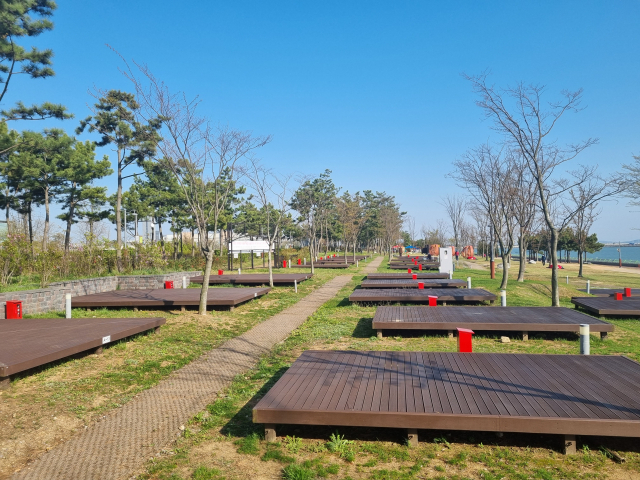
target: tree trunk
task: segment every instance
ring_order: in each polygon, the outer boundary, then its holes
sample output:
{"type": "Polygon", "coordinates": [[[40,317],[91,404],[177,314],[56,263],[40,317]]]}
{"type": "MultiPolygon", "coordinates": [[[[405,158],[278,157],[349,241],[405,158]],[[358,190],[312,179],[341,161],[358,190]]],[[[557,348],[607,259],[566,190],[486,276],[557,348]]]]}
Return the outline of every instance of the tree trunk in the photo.
{"type": "Polygon", "coordinates": [[[166,256],[164,241],[162,229],[162,222],[160,218],[158,218],[158,227],[162,254],[163,258],[163,260],[166,256]]]}
{"type": "Polygon", "coordinates": [[[578,252],[579,266],[579,270],[578,277],[583,277],[583,253],[581,249],[578,249],[577,254],[578,252]]]}
{"type": "Polygon", "coordinates": [[[122,255],[122,243],[121,220],[122,185],[122,169],[121,158],[122,152],[118,150],[117,188],[115,213],[116,227],[116,269],[119,274],[122,270],[123,266],[122,255]]]}
{"type": "Polygon", "coordinates": [[[558,272],[557,273],[558,259],[557,245],[558,239],[558,233],[556,229],[550,229],[550,257],[552,273],[551,276],[552,306],[559,307],[559,295],[558,272]]]}
{"type": "Polygon", "coordinates": [[[32,259],[34,256],[33,235],[32,209],[32,203],[30,200],[28,203],[28,208],[27,212],[28,218],[28,223],[29,241],[30,243],[32,259]]]}
{"type": "MultiPolygon", "coordinates": [[[[203,278],[203,283],[200,294],[199,307],[198,311],[199,315],[207,315],[207,300],[209,285],[209,280],[211,272],[214,254],[214,252],[207,247],[202,249],[204,255],[206,259],[205,268],[203,278]]],[[[204,244],[201,237],[201,244],[204,244]]]]}
{"type": "Polygon", "coordinates": [[[75,211],[75,201],[74,194],[76,186],[76,182],[73,182],[73,189],[70,195],[71,197],[69,203],[69,209],[66,229],[65,238],[65,242],[64,247],[65,253],[69,253],[70,239],[70,235],[72,223],[75,211]]]}
{"type": "Polygon", "coordinates": [[[195,258],[195,229],[191,229],[191,257],[194,258],[195,258]]]}
{"type": "Polygon", "coordinates": [[[45,216],[45,221],[43,234],[42,249],[45,252],[47,248],[47,243],[49,231],[50,216],[49,193],[49,187],[45,187],[44,192],[45,216]]]}
{"type": "Polygon", "coordinates": [[[269,280],[269,284],[272,289],[274,285],[273,282],[273,270],[271,258],[271,243],[269,243],[268,248],[268,262],[269,280]]]}
{"type": "Polygon", "coordinates": [[[519,262],[519,270],[518,275],[517,282],[524,282],[524,277],[526,265],[526,255],[523,254],[523,249],[526,253],[526,241],[524,235],[521,234],[518,241],[520,249],[519,262]]]}

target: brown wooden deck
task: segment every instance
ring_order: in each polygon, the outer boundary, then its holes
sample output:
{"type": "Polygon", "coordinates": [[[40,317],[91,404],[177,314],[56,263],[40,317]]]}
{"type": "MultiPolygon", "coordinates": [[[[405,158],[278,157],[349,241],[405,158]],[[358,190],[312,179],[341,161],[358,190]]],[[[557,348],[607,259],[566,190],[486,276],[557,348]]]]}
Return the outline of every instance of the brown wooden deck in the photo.
{"type": "Polygon", "coordinates": [[[0,319],[0,381],[4,377],[88,350],[99,348],[108,343],[142,332],[159,327],[165,323],[165,318],[74,318],[70,319],[50,318],[48,319],[32,319],[10,320],[0,319]]]}
{"type": "Polygon", "coordinates": [[[364,280],[360,283],[362,288],[417,288],[419,283],[423,283],[425,288],[455,288],[466,287],[466,281],[457,279],[424,279],[414,280],[410,278],[406,279],[364,280]]]}
{"type": "Polygon", "coordinates": [[[275,440],[275,424],[405,428],[417,438],[416,429],[436,429],[553,434],[585,435],[639,437],[640,433],[640,364],[621,356],[421,352],[350,351],[305,351],[253,409],[253,422],[266,424],[267,439],[275,440]]]}
{"type": "Polygon", "coordinates": [[[353,302],[428,302],[428,296],[438,296],[438,303],[453,302],[480,302],[487,301],[492,302],[496,300],[496,295],[483,289],[456,289],[452,288],[440,289],[433,288],[421,290],[415,289],[357,289],[350,295],[349,300],[353,302]]]}
{"type": "MultiPolygon", "coordinates": [[[[72,297],[72,307],[140,307],[163,306],[190,306],[199,305],[200,288],[188,288],[186,289],[162,289],[118,290],[108,292],[72,297]]],[[[252,287],[236,288],[232,287],[226,288],[221,287],[217,288],[210,288],[208,292],[207,305],[214,306],[234,306],[257,297],[267,294],[271,288],[256,288],[252,287]]]]}
{"type": "Polygon", "coordinates": [[[406,272],[400,273],[378,273],[368,274],[367,277],[368,280],[375,280],[398,279],[411,279],[414,272],[416,274],[418,279],[446,279],[450,278],[448,273],[425,272],[415,271],[410,274],[406,272]]]}
{"type": "MultiPolygon", "coordinates": [[[[253,285],[269,285],[269,274],[224,274],[222,275],[211,275],[209,279],[209,285],[220,284],[253,285]]],[[[273,273],[273,281],[274,285],[293,284],[294,280],[300,283],[312,277],[312,274],[277,274],[273,273]]],[[[197,276],[190,279],[191,283],[203,284],[203,276],[197,276]]]]}
{"type": "MultiPolygon", "coordinates": [[[[398,269],[405,270],[411,267],[413,271],[419,271],[419,267],[412,264],[389,264],[388,267],[390,269],[398,269]]],[[[436,264],[423,264],[423,270],[438,270],[440,265],[436,264]]]]}
{"type": "Polygon", "coordinates": [[[602,337],[606,337],[607,332],[614,332],[614,326],[603,321],[571,309],[558,307],[494,307],[463,306],[447,308],[437,308],[418,306],[382,306],[377,308],[371,326],[381,334],[381,330],[444,330],[452,332],[457,328],[465,328],[477,331],[521,331],[527,340],[529,332],[579,332],[579,324],[590,324],[590,332],[600,332],[602,337]]]}
{"type": "Polygon", "coordinates": [[[631,297],[629,298],[623,297],[623,300],[616,300],[612,297],[575,297],[570,300],[576,307],[599,316],[605,316],[610,315],[634,317],[640,315],[640,297],[631,297]]]}
{"type": "MultiPolygon", "coordinates": [[[[606,296],[604,297],[612,296],[616,293],[620,293],[624,294],[624,288],[605,289],[591,288],[590,290],[590,294],[596,296],[606,296]]],[[[640,288],[631,288],[631,293],[632,297],[638,295],[636,296],[640,297],[640,288]]],[[[587,290],[585,289],[579,289],[579,291],[587,293],[587,290]]]]}
{"type": "MultiPolygon", "coordinates": [[[[335,262],[328,262],[324,263],[320,263],[322,264],[314,263],[314,268],[347,268],[352,264],[347,264],[335,262]]],[[[306,268],[310,269],[312,264],[308,263],[306,264],[308,265],[291,265],[291,268],[306,268]]]]}

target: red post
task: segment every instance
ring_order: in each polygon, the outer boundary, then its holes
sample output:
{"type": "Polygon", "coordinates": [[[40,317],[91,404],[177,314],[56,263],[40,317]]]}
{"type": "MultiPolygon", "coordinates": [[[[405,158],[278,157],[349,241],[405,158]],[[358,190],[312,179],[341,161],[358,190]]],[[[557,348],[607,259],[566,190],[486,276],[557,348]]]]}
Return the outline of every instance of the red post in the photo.
{"type": "Polygon", "coordinates": [[[172,281],[165,281],[164,283],[165,289],[173,289],[174,287],[174,282],[172,281]]]}
{"type": "Polygon", "coordinates": [[[16,300],[11,301],[6,301],[5,318],[8,319],[23,319],[22,313],[23,313],[22,305],[22,301],[16,300]]]}
{"type": "Polygon", "coordinates": [[[420,271],[422,271],[422,264],[421,264],[419,265],[418,266],[420,271]]]}
{"type": "Polygon", "coordinates": [[[297,262],[298,265],[301,265],[302,260],[300,259],[298,259],[297,262]]]}
{"type": "Polygon", "coordinates": [[[408,268],[408,273],[411,274],[412,273],[412,269],[410,268],[408,268]]]}
{"type": "Polygon", "coordinates": [[[424,282],[419,282],[418,285],[418,289],[422,289],[420,290],[424,289],[424,282]]]}
{"type": "Polygon", "coordinates": [[[218,275],[223,275],[223,270],[218,269],[220,270],[218,270],[218,275]]]}
{"type": "Polygon", "coordinates": [[[428,296],[429,305],[430,307],[434,307],[437,306],[437,301],[438,297],[436,296],[428,296]]]}
{"type": "Polygon", "coordinates": [[[472,352],[472,338],[471,336],[475,333],[471,330],[462,328],[457,328],[458,334],[458,352],[467,353],[472,352]]]}
{"type": "Polygon", "coordinates": [[[614,294],[615,300],[622,300],[622,293],[618,292],[617,292],[614,294]]]}
{"type": "Polygon", "coordinates": [[[417,274],[413,273],[415,274],[412,274],[412,278],[413,280],[417,280],[417,274]]]}
{"type": "Polygon", "coordinates": [[[631,288],[625,288],[624,291],[624,296],[627,297],[631,297],[631,288]]]}
{"type": "Polygon", "coordinates": [[[287,264],[286,260],[284,261],[283,262],[283,268],[287,268],[287,264]]]}

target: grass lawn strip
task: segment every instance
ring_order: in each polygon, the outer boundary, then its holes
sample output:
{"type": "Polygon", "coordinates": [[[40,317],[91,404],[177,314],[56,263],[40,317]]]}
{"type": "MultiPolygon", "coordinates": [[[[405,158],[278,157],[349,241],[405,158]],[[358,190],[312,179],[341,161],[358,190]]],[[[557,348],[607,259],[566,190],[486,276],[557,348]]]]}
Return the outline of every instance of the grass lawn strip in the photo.
{"type": "MultiPolygon", "coordinates": [[[[410,335],[377,339],[370,325],[376,307],[357,307],[350,304],[348,297],[363,276],[357,276],[331,301],[325,304],[281,345],[263,359],[255,369],[237,377],[225,395],[194,417],[174,447],[151,461],[139,479],[244,478],[267,478],[304,479],[325,478],[382,480],[431,478],[442,479],[640,479],[640,443],[637,438],[579,437],[579,453],[574,456],[562,455],[560,436],[508,433],[500,437],[488,432],[420,431],[420,446],[411,450],[404,445],[405,432],[401,430],[368,428],[338,428],[291,425],[278,427],[278,442],[266,443],[262,438],[264,426],[252,424],[251,409],[305,349],[332,349],[420,351],[455,351],[457,342],[444,336],[428,336],[410,335]],[[601,446],[617,451],[626,459],[626,463],[616,464],[601,446]],[[200,472],[210,472],[210,476],[200,476],[200,472]]],[[[527,343],[512,337],[511,343],[499,343],[499,333],[474,335],[474,351],[516,353],[578,353],[579,345],[575,334],[531,334],[527,343]]],[[[510,305],[546,306],[550,305],[549,271],[528,265],[528,281],[516,283],[517,268],[512,268],[508,290],[510,305]]],[[[617,329],[604,342],[594,335],[591,339],[591,354],[623,354],[640,361],[640,320],[614,320],[617,329]]],[[[585,267],[585,275],[595,284],[610,286],[640,286],[640,276],[595,270],[585,267]]],[[[473,285],[495,292],[499,291],[500,279],[490,280],[488,271],[459,268],[453,278],[473,277],[473,285]]],[[[561,285],[562,304],[569,306],[569,300],[585,282],[574,278],[568,286],[561,285]]]]}

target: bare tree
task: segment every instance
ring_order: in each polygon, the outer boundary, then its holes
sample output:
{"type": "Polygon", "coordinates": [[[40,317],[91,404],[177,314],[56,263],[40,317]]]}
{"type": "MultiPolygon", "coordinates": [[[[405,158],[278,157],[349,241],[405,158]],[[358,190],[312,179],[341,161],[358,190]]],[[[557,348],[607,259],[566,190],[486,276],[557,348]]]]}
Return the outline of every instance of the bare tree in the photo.
{"type": "Polygon", "coordinates": [[[412,246],[415,242],[416,238],[416,226],[415,219],[412,215],[407,215],[404,220],[404,226],[405,230],[409,235],[412,246]]]}
{"type": "Polygon", "coordinates": [[[269,248],[268,253],[269,285],[273,288],[273,268],[271,258],[271,250],[277,239],[281,234],[281,227],[290,209],[290,199],[291,193],[289,187],[292,175],[276,175],[272,170],[264,168],[256,158],[251,158],[246,172],[246,176],[250,188],[254,193],[254,197],[264,213],[266,220],[267,233],[266,237],[269,248]]]}
{"type": "Polygon", "coordinates": [[[454,242],[456,251],[459,251],[459,244],[461,229],[468,206],[468,204],[465,198],[454,195],[448,195],[442,198],[441,206],[443,205],[451,221],[451,226],[452,226],[454,242]]]}
{"type": "Polygon", "coordinates": [[[158,161],[173,172],[182,190],[198,230],[200,249],[206,261],[199,305],[199,314],[206,315],[208,287],[214,255],[214,238],[208,234],[210,229],[214,232],[218,230],[220,216],[227,207],[231,196],[235,193],[237,176],[242,171],[239,167],[239,162],[245,159],[250,152],[265,145],[271,140],[271,136],[255,137],[249,132],[244,132],[224,126],[212,127],[207,119],[198,114],[199,98],[188,99],[183,92],[172,93],[166,84],[155,77],[146,66],[137,64],[141,79],[127,66],[125,74],[133,83],[141,106],[140,113],[145,118],[161,118],[163,122],[162,137],[156,146],[163,157],[158,161]]]}
{"type": "MultiPolygon", "coordinates": [[[[343,227],[344,234],[346,241],[351,243],[353,248],[353,260],[356,261],[356,246],[363,227],[366,220],[362,199],[358,191],[352,196],[347,190],[342,196],[337,198],[335,202],[339,220],[343,227]]],[[[347,249],[345,244],[345,264],[347,260],[347,249]]]]}
{"type": "Polygon", "coordinates": [[[487,84],[487,73],[477,76],[465,76],[479,97],[476,103],[484,111],[486,118],[492,120],[495,129],[503,135],[509,144],[519,149],[537,187],[541,210],[550,235],[552,306],[559,306],[559,298],[557,244],[560,231],[571,221],[579,210],[568,205],[566,200],[570,190],[585,183],[585,201],[583,208],[622,191],[624,186],[619,177],[603,178],[595,174],[595,168],[583,167],[569,173],[567,178],[558,179],[555,174],[559,167],[574,159],[587,148],[597,143],[597,139],[590,138],[579,143],[561,147],[549,136],[564,114],[581,110],[582,89],[572,92],[563,90],[561,99],[547,104],[543,102],[545,87],[540,85],[527,85],[520,83],[513,88],[497,89],[492,85],[487,84]],[[556,216],[552,211],[552,203],[557,203],[556,216]]]}

